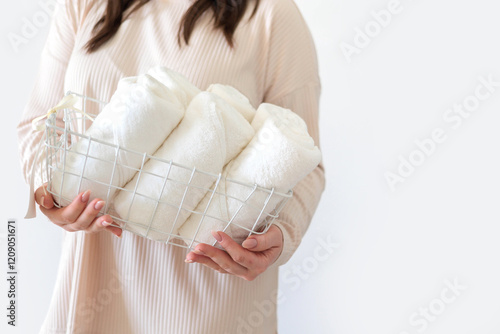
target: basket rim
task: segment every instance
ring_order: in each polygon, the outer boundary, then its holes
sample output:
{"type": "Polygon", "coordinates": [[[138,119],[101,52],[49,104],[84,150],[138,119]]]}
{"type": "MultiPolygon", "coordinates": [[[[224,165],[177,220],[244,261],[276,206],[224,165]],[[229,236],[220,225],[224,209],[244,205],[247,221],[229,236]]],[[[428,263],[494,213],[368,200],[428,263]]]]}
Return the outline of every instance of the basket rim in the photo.
{"type": "MultiPolygon", "coordinates": [[[[70,108],[65,108],[56,111],[56,113],[51,114],[45,121],[46,129],[51,129],[64,131],[69,135],[74,135],[92,141],[115,148],[116,149],[141,156],[145,159],[150,159],[162,162],[170,165],[170,167],[174,166],[220,179],[247,187],[286,198],[291,198],[293,195],[293,188],[288,190],[287,192],[279,191],[274,187],[270,188],[259,186],[260,185],[241,181],[223,176],[222,173],[215,174],[215,173],[208,172],[196,167],[183,165],[172,160],[168,160],[156,157],[145,152],[140,152],[126,148],[116,144],[112,144],[108,142],[98,139],[92,137],[79,132],[76,132],[67,128],[60,128],[55,121],[57,112],[65,112],[72,109],[70,108]]],[[[84,100],[88,100],[105,106],[108,102],[107,102],[68,90],[64,95],[74,95],[84,100]]],[[[83,115],[97,116],[98,115],[83,111],[83,115]]],[[[50,146],[54,148],[61,148],[59,147],[55,147],[51,144],[45,141],[45,146],[50,146]]],[[[56,142],[60,145],[63,143],[56,142]]],[[[65,119],[63,123],[67,123],[65,119]]],[[[152,174],[160,177],[160,175],[152,174]]]]}

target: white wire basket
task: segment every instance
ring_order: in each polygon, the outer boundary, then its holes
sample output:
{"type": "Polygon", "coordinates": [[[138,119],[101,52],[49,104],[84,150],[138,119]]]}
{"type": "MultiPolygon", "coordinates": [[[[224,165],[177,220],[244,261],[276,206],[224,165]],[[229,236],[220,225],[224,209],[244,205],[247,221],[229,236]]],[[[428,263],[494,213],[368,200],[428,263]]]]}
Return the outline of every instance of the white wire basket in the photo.
{"type": "MultiPolygon", "coordinates": [[[[192,249],[203,240],[198,240],[198,234],[207,218],[219,221],[224,227],[221,231],[238,230],[246,236],[266,233],[288,200],[293,193],[292,189],[285,193],[232,179],[224,178],[222,174],[209,173],[192,166],[184,166],[175,162],[158,158],[153,155],[135,151],[86,136],[85,133],[92,123],[88,116],[95,117],[106,103],[74,92],[69,92],[65,95],[73,95],[79,98],[81,107],[67,108],[58,110],[50,115],[45,122],[45,175],[48,183],[47,190],[54,198],[56,207],[62,207],[57,203],[71,202],[74,198],[65,198],[61,195],[63,184],[59,190],[55,189],[52,181],[55,173],[63,175],[62,184],[65,176],[80,179],[75,194],[88,190],[81,187],[84,180],[86,185],[93,182],[100,187],[107,187],[107,197],[102,199],[107,203],[97,216],[108,215],[112,216],[114,226],[146,238],[185,248],[192,249]],[[161,178],[164,186],[168,183],[172,182],[185,188],[182,197],[173,201],[166,201],[161,198],[161,194],[156,198],[148,198],[155,203],[155,212],[159,205],[167,205],[176,209],[177,213],[174,217],[164,217],[173,220],[170,228],[162,229],[152,226],[153,216],[141,222],[133,222],[117,214],[113,206],[113,198],[110,194],[128,190],[123,187],[118,187],[112,184],[113,176],[118,166],[128,168],[133,168],[139,175],[138,180],[148,172],[151,176],[161,178]],[[110,160],[101,160],[103,164],[113,164],[113,169],[108,183],[88,178],[85,174],[85,163],[78,173],[66,170],[66,162],[70,149],[84,137],[89,143],[89,147],[93,144],[103,145],[115,150],[115,156],[110,160]],[[215,196],[223,196],[234,203],[238,203],[238,208],[231,217],[225,217],[210,215],[209,210],[215,196]],[[194,235],[182,237],[173,231],[181,212],[194,216],[199,222],[194,235]],[[209,199],[207,205],[195,210],[184,206],[186,198],[192,190],[207,192],[209,199]],[[142,158],[142,164],[141,168],[120,165],[118,157],[122,151],[142,158]],[[225,194],[219,187],[221,183],[234,185],[246,188],[245,195],[239,198],[225,194]],[[166,169],[165,175],[153,174],[144,169],[144,164],[149,160],[155,160],[164,164],[166,169]],[[191,181],[199,175],[213,180],[211,187],[201,187],[191,181]],[[251,211],[253,224],[249,226],[247,218],[245,226],[239,224],[239,214],[243,210],[247,216],[251,211]],[[190,177],[184,179],[174,179],[171,170],[181,170],[190,177]],[[63,123],[58,124],[57,119],[63,112],[63,123]]],[[[132,197],[144,195],[136,193],[136,185],[132,197]]],[[[90,157],[85,154],[81,154],[85,161],[90,157]]],[[[212,245],[216,245],[215,238],[212,245]]]]}

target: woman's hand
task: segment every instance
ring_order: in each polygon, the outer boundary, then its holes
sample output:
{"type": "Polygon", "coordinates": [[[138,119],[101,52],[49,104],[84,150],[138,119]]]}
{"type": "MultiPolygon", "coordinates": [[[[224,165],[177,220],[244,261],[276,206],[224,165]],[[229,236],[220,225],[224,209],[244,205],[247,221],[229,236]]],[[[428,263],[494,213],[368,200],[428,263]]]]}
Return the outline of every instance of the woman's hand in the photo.
{"type": "Polygon", "coordinates": [[[105,202],[97,198],[89,202],[90,195],[90,191],[82,192],[74,199],[70,205],[62,208],[58,208],[54,206],[53,198],[50,193],[46,191],[47,183],[35,190],[35,200],[40,206],[41,212],[47,216],[53,223],[70,232],[73,232],[82,230],[88,233],[95,233],[106,229],[120,238],[122,231],[119,227],[110,226],[113,221],[109,215],[105,215],[97,218],[96,217],[99,212],[104,206],[105,202]]]}
{"type": "Polygon", "coordinates": [[[266,233],[259,235],[253,235],[249,237],[240,245],[233,240],[226,234],[220,231],[211,233],[219,243],[227,252],[215,247],[205,244],[201,244],[197,245],[194,251],[189,253],[186,258],[186,263],[198,262],[221,273],[234,275],[249,281],[253,280],[275,262],[280,255],[283,247],[283,236],[280,228],[273,224],[266,233]]]}

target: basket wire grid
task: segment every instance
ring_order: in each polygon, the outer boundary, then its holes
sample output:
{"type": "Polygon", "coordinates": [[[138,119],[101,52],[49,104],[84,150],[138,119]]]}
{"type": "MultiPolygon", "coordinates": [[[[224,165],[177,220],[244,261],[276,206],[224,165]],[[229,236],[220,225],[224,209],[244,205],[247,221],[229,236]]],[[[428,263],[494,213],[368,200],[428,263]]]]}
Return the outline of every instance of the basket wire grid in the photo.
{"type": "MultiPolygon", "coordinates": [[[[141,236],[192,250],[200,241],[196,239],[206,217],[223,223],[223,231],[241,229],[248,237],[252,234],[263,234],[267,231],[293,193],[291,189],[286,193],[227,178],[220,174],[206,172],[195,167],[185,166],[174,161],[162,159],[149,154],[136,151],[84,135],[91,124],[89,117],[95,117],[106,103],[74,92],[67,92],[66,95],[73,95],[79,98],[81,108],[64,108],[50,115],[45,122],[46,176],[48,184],[47,190],[54,197],[56,207],[61,207],[63,202],[69,203],[74,199],[62,197],[64,178],[78,177],[78,188],[75,193],[77,194],[88,189],[82,189],[82,180],[101,186],[107,187],[107,194],[104,207],[97,216],[107,215],[112,216],[114,226],[141,236]],[[121,217],[114,211],[112,193],[129,190],[112,184],[114,175],[118,166],[130,169],[139,174],[131,196],[134,200],[138,196],[145,197],[155,203],[153,214],[150,218],[142,222],[133,222],[128,219],[133,200],[128,209],[127,217],[121,217]],[[84,175],[91,145],[102,145],[115,151],[113,159],[105,160],[98,157],[90,157],[104,164],[112,164],[111,176],[108,183],[90,178],[84,175]],[[83,156],[84,162],[80,172],[66,170],[67,156],[74,144],[84,137],[88,142],[87,153],[72,152],[83,156]],[[182,237],[173,231],[182,212],[200,217],[195,234],[191,237],[182,237]],[[139,181],[146,174],[161,179],[163,186],[158,197],[154,198],[137,193],[139,181]],[[221,196],[226,200],[238,204],[238,208],[229,218],[210,215],[209,210],[215,196],[221,196]],[[170,228],[160,229],[151,225],[160,204],[175,208],[177,213],[170,228]],[[192,190],[206,192],[209,197],[207,205],[198,211],[184,206],[186,197],[192,190]],[[162,199],[163,190],[169,181],[185,188],[182,197],[175,203],[162,199]],[[165,164],[166,174],[161,175],[144,170],[144,165],[149,160],[155,160],[165,164]],[[122,152],[142,158],[141,168],[121,164],[119,157],[122,152]],[[244,195],[239,198],[225,193],[221,188],[222,183],[245,188],[244,195]],[[249,209],[255,217],[252,227],[240,225],[238,221],[238,214],[243,210],[248,214],[249,209]],[[199,186],[192,181],[200,175],[213,181],[210,187],[199,186]],[[54,189],[52,179],[55,173],[63,174],[60,189],[54,189]],[[184,171],[188,178],[181,180],[172,178],[172,170],[184,171]],[[63,112],[63,126],[56,123],[57,114],[63,112]],[[178,242],[180,238],[185,244],[178,242]],[[260,200],[255,204],[255,199],[260,200]]],[[[216,246],[215,238],[211,246],[216,246]]]]}

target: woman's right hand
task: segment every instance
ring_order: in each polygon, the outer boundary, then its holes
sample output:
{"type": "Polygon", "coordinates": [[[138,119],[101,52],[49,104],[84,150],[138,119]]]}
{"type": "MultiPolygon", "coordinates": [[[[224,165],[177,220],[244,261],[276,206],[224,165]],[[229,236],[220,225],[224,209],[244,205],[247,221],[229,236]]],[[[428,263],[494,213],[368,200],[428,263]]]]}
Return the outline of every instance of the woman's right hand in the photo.
{"type": "Polygon", "coordinates": [[[54,206],[53,198],[50,193],[46,191],[47,183],[35,190],[35,200],[40,206],[41,212],[47,216],[53,223],[70,232],[80,231],[82,230],[88,233],[97,233],[106,230],[121,238],[122,229],[111,225],[113,221],[109,215],[105,215],[95,218],[99,212],[104,206],[105,202],[98,198],[89,202],[90,194],[89,190],[81,193],[67,206],[62,208],[58,208],[54,206]]]}

